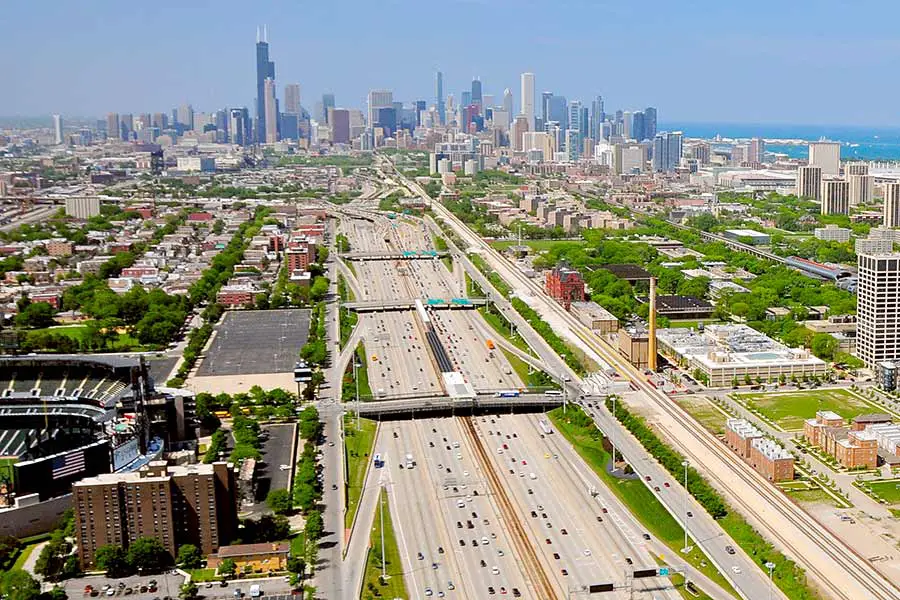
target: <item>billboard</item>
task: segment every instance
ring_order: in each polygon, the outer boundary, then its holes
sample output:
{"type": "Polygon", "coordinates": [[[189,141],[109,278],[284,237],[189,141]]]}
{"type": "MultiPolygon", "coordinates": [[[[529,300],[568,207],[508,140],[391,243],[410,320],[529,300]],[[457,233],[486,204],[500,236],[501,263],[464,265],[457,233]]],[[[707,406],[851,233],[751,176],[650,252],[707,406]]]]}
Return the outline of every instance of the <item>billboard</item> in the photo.
{"type": "Polygon", "coordinates": [[[118,471],[132,462],[140,456],[140,451],[137,438],[134,438],[120,445],[113,449],[113,471],[118,471]]]}
{"type": "Polygon", "coordinates": [[[102,440],[75,449],[48,456],[21,462],[14,465],[15,475],[15,491],[17,495],[38,493],[41,501],[71,492],[71,484],[84,478],[110,472],[110,449],[108,440],[102,440]]]}

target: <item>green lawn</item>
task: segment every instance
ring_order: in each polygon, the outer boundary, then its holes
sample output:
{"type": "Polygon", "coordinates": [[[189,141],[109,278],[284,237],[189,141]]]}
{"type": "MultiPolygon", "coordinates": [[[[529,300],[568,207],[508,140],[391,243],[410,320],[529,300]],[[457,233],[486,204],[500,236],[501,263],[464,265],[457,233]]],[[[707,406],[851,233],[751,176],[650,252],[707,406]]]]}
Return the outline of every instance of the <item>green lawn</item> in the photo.
{"type": "Polygon", "coordinates": [[[370,456],[374,446],[376,430],[376,422],[370,419],[360,419],[360,429],[356,427],[356,418],[348,413],[344,415],[344,437],[345,457],[347,466],[345,528],[350,529],[355,519],[357,509],[362,493],[367,468],[370,463],[370,456]]]}
{"type": "MultiPolygon", "coordinates": [[[[364,345],[361,341],[356,348],[356,360],[361,365],[356,371],[359,382],[359,396],[361,400],[370,400],[373,398],[371,389],[369,383],[367,368],[367,358],[364,345]]],[[[344,402],[353,401],[356,396],[356,387],[353,378],[353,362],[350,360],[342,382],[342,398],[344,402]]]]}
{"type": "Polygon", "coordinates": [[[477,310],[488,324],[501,336],[509,341],[519,349],[530,354],[533,353],[525,341],[517,334],[510,334],[510,329],[508,321],[503,317],[485,307],[479,307],[477,310]]]}
{"type": "Polygon", "coordinates": [[[388,500],[386,492],[382,491],[381,496],[383,515],[384,531],[384,552],[385,556],[384,567],[388,578],[384,585],[380,582],[380,578],[382,570],[381,519],[378,510],[375,516],[370,538],[370,547],[367,558],[361,598],[367,599],[376,597],[375,592],[379,592],[377,597],[390,599],[397,598],[409,598],[404,580],[403,567],[393,529],[388,500]]]}
{"type": "Polygon", "coordinates": [[[758,410],[765,417],[787,431],[802,430],[804,420],[814,418],[817,411],[830,410],[848,419],[863,413],[876,412],[884,412],[882,409],[850,391],[843,389],[817,389],[800,391],[736,394],[735,397],[745,403],[749,408],[758,410]]]}
{"type": "Polygon", "coordinates": [[[727,416],[706,398],[701,396],[687,396],[680,397],[675,401],[708,430],[717,435],[724,434],[727,416]]]}
{"type": "MultiPolygon", "coordinates": [[[[639,479],[622,479],[614,477],[605,470],[610,458],[610,452],[603,448],[603,435],[578,406],[570,406],[565,417],[561,407],[547,413],[558,430],[574,447],[577,452],[617,497],[624,503],[647,530],[652,535],[667,545],[672,551],[672,555],[677,557],[673,564],[683,560],[684,556],[680,551],[684,544],[684,530],[645,485],[639,479]]],[[[736,596],[734,591],[699,548],[695,546],[688,559],[691,564],[726,590],[736,596]],[[700,566],[704,561],[706,566],[700,566]]]]}
{"type": "Polygon", "coordinates": [[[38,545],[46,540],[42,540],[42,541],[31,543],[24,546],[17,556],[12,566],[12,569],[22,569],[26,561],[38,545]]]}
{"type": "Polygon", "coordinates": [[[215,569],[211,568],[201,568],[199,569],[188,570],[190,571],[192,581],[199,582],[216,581],[219,579],[215,573],[215,569]]]}
{"type": "MultiPolygon", "coordinates": [[[[29,330],[27,335],[30,337],[42,333],[65,336],[76,341],[79,345],[84,344],[88,329],[85,322],[76,325],[58,326],[43,329],[29,330]]],[[[105,350],[114,351],[127,351],[141,348],[139,341],[128,333],[119,333],[117,338],[111,340],[105,350]]],[[[85,346],[81,350],[88,351],[91,349],[85,346]]]]}
{"type": "Polygon", "coordinates": [[[900,503],[900,479],[891,480],[876,482],[866,482],[867,487],[870,487],[875,494],[882,498],[890,504],[896,504],[900,503]]]}

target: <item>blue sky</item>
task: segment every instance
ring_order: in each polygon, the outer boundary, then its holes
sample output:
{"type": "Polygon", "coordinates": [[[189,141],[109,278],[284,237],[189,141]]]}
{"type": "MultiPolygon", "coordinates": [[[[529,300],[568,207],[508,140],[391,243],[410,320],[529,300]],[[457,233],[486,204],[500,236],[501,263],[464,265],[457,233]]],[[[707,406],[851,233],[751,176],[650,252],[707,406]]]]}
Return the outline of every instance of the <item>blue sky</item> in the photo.
{"type": "Polygon", "coordinates": [[[335,92],[338,106],[362,107],[369,88],[391,88],[399,100],[433,99],[433,72],[438,67],[445,73],[445,91],[458,96],[475,75],[481,77],[485,93],[498,95],[508,86],[518,99],[518,75],[525,70],[535,72],[537,93],[547,89],[584,102],[599,93],[605,97],[607,110],[658,106],[660,121],[720,121],[740,123],[815,123],[858,125],[900,125],[896,99],[900,90],[900,38],[896,33],[900,1],[781,0],[740,3],[727,0],[644,0],[640,2],[495,0],[343,0],[307,1],[159,0],[139,3],[104,0],[6,0],[0,20],[0,115],[101,115],[107,112],[145,112],[169,110],[182,102],[191,102],[198,111],[252,104],[255,88],[254,44],[257,24],[266,24],[281,97],[284,83],[300,82],[303,105],[310,109],[325,90],[335,92]]]}

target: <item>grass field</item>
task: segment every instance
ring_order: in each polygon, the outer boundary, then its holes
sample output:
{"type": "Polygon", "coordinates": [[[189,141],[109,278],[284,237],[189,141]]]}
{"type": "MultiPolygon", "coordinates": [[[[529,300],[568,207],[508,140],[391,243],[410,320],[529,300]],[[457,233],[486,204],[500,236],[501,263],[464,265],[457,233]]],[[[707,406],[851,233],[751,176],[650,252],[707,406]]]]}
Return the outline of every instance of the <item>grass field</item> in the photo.
{"type": "Polygon", "coordinates": [[[509,323],[501,316],[490,310],[486,307],[480,307],[477,309],[487,323],[496,331],[498,335],[509,341],[518,348],[523,351],[532,354],[531,350],[523,339],[517,334],[510,334],[510,330],[509,323]]]}
{"type": "Polygon", "coordinates": [[[371,453],[374,446],[376,430],[376,422],[369,419],[360,419],[360,429],[356,428],[356,420],[351,414],[344,414],[344,435],[345,457],[347,465],[345,528],[351,528],[354,520],[359,502],[362,494],[366,471],[371,453]]]}
{"type": "Polygon", "coordinates": [[[717,435],[724,434],[727,416],[706,398],[701,396],[689,396],[685,397],[680,397],[675,401],[708,430],[717,435]]]}
{"type": "MultiPolygon", "coordinates": [[[[561,407],[547,413],[558,430],[574,447],[577,452],[609,488],[631,511],[647,530],[652,535],[667,545],[672,551],[672,556],[677,556],[679,561],[685,556],[679,552],[684,543],[684,530],[661,504],[651,491],[639,479],[619,479],[609,474],[605,468],[610,459],[610,454],[603,446],[603,436],[579,407],[570,407],[568,415],[564,416],[561,407]]],[[[696,546],[688,558],[691,564],[735,596],[734,591],[701,550],[696,546]],[[702,562],[706,563],[705,567],[700,566],[702,562]]]]}
{"type": "Polygon", "coordinates": [[[802,430],[805,419],[814,418],[817,411],[830,410],[847,419],[868,412],[879,412],[884,411],[848,390],[840,389],[817,389],[800,391],[765,393],[736,394],[735,397],[744,402],[749,408],[758,410],[761,414],[785,430],[790,431],[802,430]]]}
{"type": "MultiPolygon", "coordinates": [[[[57,326],[44,329],[29,330],[28,335],[33,336],[42,333],[65,336],[75,341],[80,345],[84,344],[88,333],[88,329],[85,322],[83,324],[64,326],[57,326]]],[[[111,340],[105,349],[109,351],[126,351],[142,347],[137,339],[133,337],[128,333],[119,333],[117,338],[111,340]]],[[[86,346],[82,349],[88,350],[86,346]]]]}
{"type": "Polygon", "coordinates": [[[867,486],[871,488],[875,494],[882,498],[890,504],[896,504],[900,503],[900,479],[891,480],[878,482],[867,482],[867,486]]]}
{"type": "Polygon", "coordinates": [[[382,491],[382,505],[384,529],[385,570],[388,577],[387,581],[382,586],[380,578],[382,568],[381,527],[381,520],[377,511],[375,517],[370,538],[370,548],[367,556],[363,587],[361,598],[367,599],[376,597],[375,592],[379,592],[377,597],[392,599],[397,598],[409,598],[404,581],[402,562],[393,529],[388,500],[386,492],[382,491]]]}

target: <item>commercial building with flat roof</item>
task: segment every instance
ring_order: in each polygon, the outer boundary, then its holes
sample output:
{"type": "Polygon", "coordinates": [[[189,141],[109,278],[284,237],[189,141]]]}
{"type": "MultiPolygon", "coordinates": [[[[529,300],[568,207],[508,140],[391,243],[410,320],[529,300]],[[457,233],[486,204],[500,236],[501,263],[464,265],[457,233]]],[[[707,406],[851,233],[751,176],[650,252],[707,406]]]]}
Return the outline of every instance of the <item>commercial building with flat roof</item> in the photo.
{"type": "Polygon", "coordinates": [[[771,239],[768,234],[748,229],[730,229],[723,232],[724,237],[737,241],[741,241],[741,238],[748,238],[753,245],[767,245],[770,243],[771,239]]]}
{"type": "Polygon", "coordinates": [[[803,349],[790,348],[745,325],[707,325],[702,332],[684,328],[661,329],[657,331],[658,351],[671,357],[688,370],[698,369],[708,380],[708,385],[712,387],[723,387],[731,385],[734,379],[743,380],[747,376],[769,382],[777,381],[782,374],[786,377],[821,376],[826,373],[826,363],[803,349]]]}
{"type": "Polygon", "coordinates": [[[78,557],[84,570],[96,567],[95,556],[97,549],[104,545],[115,544],[125,549],[138,538],[147,536],[158,539],[172,558],[176,558],[178,546],[188,543],[196,545],[203,554],[211,554],[234,538],[237,528],[237,498],[235,478],[231,465],[223,462],[182,466],[167,466],[166,461],[155,461],[135,472],[110,473],[84,479],[73,485],[73,499],[78,557]]]}
{"type": "Polygon", "coordinates": [[[573,302],[571,306],[576,317],[584,324],[589,327],[594,331],[601,334],[615,333],[618,329],[619,323],[618,319],[606,309],[595,302],[573,302]]]}

